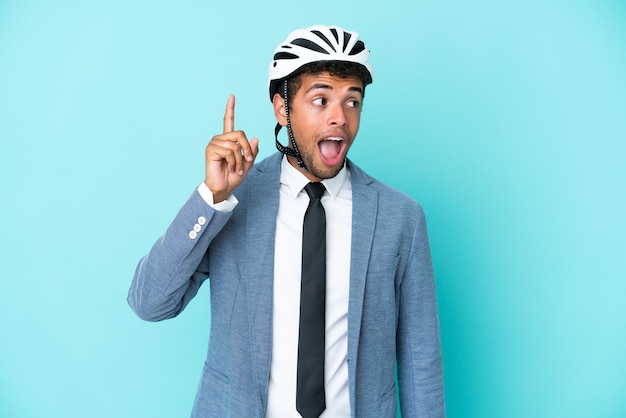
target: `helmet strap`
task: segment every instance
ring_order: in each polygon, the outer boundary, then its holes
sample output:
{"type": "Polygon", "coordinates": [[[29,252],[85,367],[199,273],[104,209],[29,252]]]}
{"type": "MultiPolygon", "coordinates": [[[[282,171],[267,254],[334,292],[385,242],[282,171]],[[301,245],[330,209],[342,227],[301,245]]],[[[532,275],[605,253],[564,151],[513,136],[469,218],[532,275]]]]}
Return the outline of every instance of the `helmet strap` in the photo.
{"type": "Polygon", "coordinates": [[[293,148],[286,147],[281,144],[278,139],[278,133],[282,127],[278,122],[275,128],[275,136],[276,146],[278,150],[282,153],[286,155],[295,157],[300,168],[307,170],[306,166],[303,160],[296,143],[294,137],[291,125],[289,109],[288,96],[288,80],[285,79],[283,83],[283,96],[285,108],[285,112],[287,121],[287,128],[289,140],[293,148]]]}

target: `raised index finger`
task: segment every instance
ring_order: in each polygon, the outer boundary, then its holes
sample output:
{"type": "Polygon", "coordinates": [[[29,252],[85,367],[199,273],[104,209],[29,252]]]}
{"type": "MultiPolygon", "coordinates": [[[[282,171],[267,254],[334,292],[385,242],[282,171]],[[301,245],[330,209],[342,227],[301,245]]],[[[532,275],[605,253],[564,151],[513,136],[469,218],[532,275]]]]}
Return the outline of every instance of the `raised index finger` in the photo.
{"type": "Polygon", "coordinates": [[[235,95],[231,94],[228,99],[225,112],[224,119],[224,129],[223,133],[227,133],[234,130],[234,117],[235,95]]]}

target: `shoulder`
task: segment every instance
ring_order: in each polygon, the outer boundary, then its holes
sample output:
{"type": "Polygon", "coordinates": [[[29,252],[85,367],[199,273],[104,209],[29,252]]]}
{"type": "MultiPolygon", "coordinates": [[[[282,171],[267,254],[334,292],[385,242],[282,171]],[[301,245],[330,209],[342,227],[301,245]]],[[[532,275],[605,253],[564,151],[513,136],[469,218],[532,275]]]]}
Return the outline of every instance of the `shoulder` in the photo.
{"type": "Polygon", "coordinates": [[[239,187],[235,191],[234,193],[239,199],[242,194],[246,194],[250,192],[265,190],[270,189],[274,187],[278,188],[280,179],[280,170],[282,154],[276,152],[257,163],[251,168],[246,177],[239,187]]]}
{"type": "Polygon", "coordinates": [[[362,169],[349,159],[348,164],[353,186],[353,192],[368,191],[372,191],[377,194],[380,207],[383,210],[391,210],[395,212],[399,211],[408,214],[423,214],[423,210],[419,202],[406,193],[390,186],[369,175],[362,169]]]}

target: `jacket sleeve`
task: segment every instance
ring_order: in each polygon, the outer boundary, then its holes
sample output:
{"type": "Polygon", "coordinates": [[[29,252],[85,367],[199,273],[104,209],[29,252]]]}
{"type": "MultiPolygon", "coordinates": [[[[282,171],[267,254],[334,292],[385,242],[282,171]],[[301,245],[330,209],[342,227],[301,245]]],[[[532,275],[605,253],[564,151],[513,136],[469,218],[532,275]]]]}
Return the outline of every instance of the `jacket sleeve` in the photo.
{"type": "Polygon", "coordinates": [[[400,393],[400,406],[403,417],[445,417],[443,374],[436,289],[424,214],[419,206],[408,262],[401,285],[397,335],[398,380],[400,393]]]}
{"type": "Polygon", "coordinates": [[[159,321],[177,316],[197,293],[200,286],[209,276],[209,262],[207,252],[210,243],[228,221],[232,213],[219,212],[209,207],[196,189],[180,210],[162,237],[157,240],[148,254],[141,259],[136,269],[127,299],[130,306],[140,318],[150,321],[159,321]]]}

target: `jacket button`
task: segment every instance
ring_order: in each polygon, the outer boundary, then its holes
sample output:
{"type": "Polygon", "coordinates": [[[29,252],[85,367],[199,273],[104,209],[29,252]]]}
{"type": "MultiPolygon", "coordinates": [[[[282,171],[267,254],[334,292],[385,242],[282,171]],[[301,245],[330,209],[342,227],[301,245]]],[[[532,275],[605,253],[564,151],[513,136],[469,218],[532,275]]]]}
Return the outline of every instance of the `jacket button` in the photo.
{"type": "Polygon", "coordinates": [[[200,224],[195,224],[193,228],[193,231],[198,232],[200,232],[201,228],[200,224]]]}
{"type": "Polygon", "coordinates": [[[193,230],[189,232],[189,238],[193,240],[197,237],[197,233],[193,230]]]}
{"type": "Polygon", "coordinates": [[[198,224],[202,226],[203,225],[206,223],[206,218],[204,216],[200,216],[197,221],[198,224]]]}

